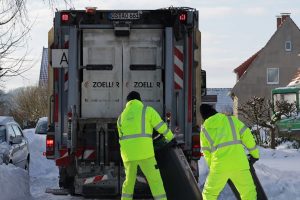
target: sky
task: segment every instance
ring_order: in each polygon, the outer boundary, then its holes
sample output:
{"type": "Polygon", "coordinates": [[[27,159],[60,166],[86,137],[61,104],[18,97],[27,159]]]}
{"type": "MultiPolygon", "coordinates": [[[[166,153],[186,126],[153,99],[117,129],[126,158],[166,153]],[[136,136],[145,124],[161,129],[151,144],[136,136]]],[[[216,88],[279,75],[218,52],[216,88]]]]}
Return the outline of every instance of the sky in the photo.
{"type": "MultiPolygon", "coordinates": [[[[300,2],[296,0],[253,0],[249,1],[237,0],[217,0],[213,1],[209,0],[145,0],[101,0],[73,0],[73,5],[75,9],[83,9],[88,6],[94,6],[100,9],[155,9],[168,7],[172,6],[177,7],[189,7],[196,8],[199,12],[199,26],[202,36],[202,44],[201,48],[202,54],[202,67],[207,73],[207,88],[232,88],[236,81],[236,76],[232,71],[264,46],[272,36],[276,30],[276,17],[282,13],[291,13],[291,17],[298,26],[300,26],[300,2]]],[[[55,10],[68,9],[69,7],[61,3],[62,0],[53,0],[57,3],[53,8],[47,4],[48,0],[27,0],[27,8],[29,12],[29,18],[33,25],[28,42],[30,52],[27,58],[33,61],[32,68],[20,77],[16,77],[5,80],[4,85],[6,91],[23,86],[36,85],[38,82],[43,47],[47,47],[48,31],[51,27],[55,10]]]]}

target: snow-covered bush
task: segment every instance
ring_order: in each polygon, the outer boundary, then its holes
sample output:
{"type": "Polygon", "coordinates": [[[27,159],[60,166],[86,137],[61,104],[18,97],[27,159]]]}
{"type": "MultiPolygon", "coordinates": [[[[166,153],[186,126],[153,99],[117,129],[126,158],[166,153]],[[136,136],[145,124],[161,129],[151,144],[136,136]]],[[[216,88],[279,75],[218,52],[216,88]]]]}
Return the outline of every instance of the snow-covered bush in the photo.
{"type": "Polygon", "coordinates": [[[261,146],[269,146],[270,144],[271,137],[270,136],[270,130],[267,128],[256,125],[255,125],[251,127],[251,131],[255,139],[257,144],[261,146]]]}
{"type": "Polygon", "coordinates": [[[299,142],[294,140],[290,140],[289,138],[279,137],[281,138],[276,138],[276,143],[277,149],[300,149],[300,144],[299,142]]]}
{"type": "MultiPolygon", "coordinates": [[[[275,104],[277,109],[274,114],[273,109],[274,105],[268,100],[263,97],[259,97],[253,96],[255,97],[249,98],[247,102],[242,105],[238,107],[239,116],[243,118],[248,125],[253,126],[255,125],[261,127],[265,128],[266,133],[270,136],[270,148],[275,149],[276,144],[275,140],[276,122],[280,120],[282,116],[290,117],[296,110],[296,106],[294,103],[290,103],[286,101],[276,101],[275,104]]],[[[255,134],[260,135],[260,131],[256,130],[255,134]]],[[[258,145],[262,145],[261,141],[257,140],[258,145]]],[[[259,137],[255,138],[259,140],[259,137]]]]}

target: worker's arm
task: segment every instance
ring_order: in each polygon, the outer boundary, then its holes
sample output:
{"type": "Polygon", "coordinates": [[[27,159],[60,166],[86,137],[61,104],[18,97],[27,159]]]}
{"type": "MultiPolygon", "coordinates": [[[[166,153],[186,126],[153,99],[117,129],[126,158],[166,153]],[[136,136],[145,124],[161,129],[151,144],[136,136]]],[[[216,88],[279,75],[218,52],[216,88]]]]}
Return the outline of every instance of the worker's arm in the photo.
{"type": "Polygon", "coordinates": [[[211,162],[211,148],[210,144],[205,136],[204,132],[201,129],[200,136],[200,142],[202,151],[204,155],[204,157],[206,161],[209,168],[210,168],[211,162]]]}
{"type": "Polygon", "coordinates": [[[244,145],[248,150],[252,157],[259,159],[260,155],[259,154],[259,150],[257,146],[254,138],[252,134],[250,129],[243,123],[240,121],[239,120],[238,127],[238,128],[241,140],[244,145]]]}
{"type": "Polygon", "coordinates": [[[151,112],[151,124],[154,129],[159,133],[163,135],[166,139],[167,141],[171,141],[174,137],[172,131],[168,128],[167,124],[163,121],[158,113],[151,107],[147,107],[149,108],[149,112],[151,112]]]}
{"type": "Polygon", "coordinates": [[[123,135],[121,131],[121,114],[118,118],[117,122],[118,136],[121,137],[123,135]]]}

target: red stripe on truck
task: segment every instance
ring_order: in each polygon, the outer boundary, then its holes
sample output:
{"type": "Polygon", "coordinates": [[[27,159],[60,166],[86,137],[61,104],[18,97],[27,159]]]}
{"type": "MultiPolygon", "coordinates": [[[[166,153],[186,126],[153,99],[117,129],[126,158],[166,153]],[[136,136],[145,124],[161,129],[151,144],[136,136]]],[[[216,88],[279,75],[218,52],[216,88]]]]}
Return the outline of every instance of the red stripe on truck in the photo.
{"type": "Polygon", "coordinates": [[[65,72],[64,77],[64,81],[68,81],[68,72],[69,71],[65,72]]]}
{"type": "Polygon", "coordinates": [[[175,89],[181,89],[181,86],[175,82],[175,89]]]}
{"type": "MultiPolygon", "coordinates": [[[[96,153],[95,148],[89,147],[78,147],[75,153],[75,154],[78,159],[89,160],[95,160],[96,158],[96,153]]],[[[60,158],[56,159],[56,165],[59,166],[67,166],[69,165],[71,160],[71,156],[68,153],[67,147],[59,150],[60,158]]]]}
{"type": "Polygon", "coordinates": [[[179,58],[179,61],[180,59],[183,63],[183,58],[184,56],[182,52],[177,48],[175,46],[174,51],[174,55],[179,58]]]}
{"type": "Polygon", "coordinates": [[[181,46],[175,46],[173,51],[174,55],[173,59],[174,63],[174,88],[178,90],[183,88],[184,84],[183,82],[184,78],[184,73],[183,69],[184,65],[183,61],[184,57],[183,52],[183,47],[181,46]]]}
{"type": "Polygon", "coordinates": [[[182,70],[175,64],[174,67],[175,65],[174,69],[175,73],[182,79],[183,79],[184,75],[182,70]]]}

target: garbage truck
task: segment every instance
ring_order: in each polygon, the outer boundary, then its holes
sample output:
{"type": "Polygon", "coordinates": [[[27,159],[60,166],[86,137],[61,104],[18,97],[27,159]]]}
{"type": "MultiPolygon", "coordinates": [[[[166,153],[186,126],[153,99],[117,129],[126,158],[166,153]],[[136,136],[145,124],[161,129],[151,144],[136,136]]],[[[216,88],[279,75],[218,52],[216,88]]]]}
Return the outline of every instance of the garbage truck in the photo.
{"type": "MultiPolygon", "coordinates": [[[[125,176],[120,155],[120,150],[116,125],[117,119],[126,104],[126,95],[133,90],[139,92],[145,105],[151,106],[157,110],[173,132],[177,141],[176,147],[172,154],[179,169],[184,169],[189,175],[187,181],[195,183],[198,178],[198,161],[201,155],[199,137],[199,126],[201,122],[198,110],[201,100],[201,94],[205,93],[205,83],[202,77],[205,72],[201,70],[200,44],[201,34],[198,27],[198,12],[195,8],[181,7],[173,7],[154,10],[98,10],[94,7],[90,7],[83,10],[68,10],[56,11],[52,26],[48,34],[49,61],[48,70],[49,112],[49,126],[46,138],[46,159],[53,159],[59,169],[59,186],[66,189],[72,194],[77,194],[85,196],[119,197],[121,192],[121,186],[125,176]]],[[[139,171],[134,194],[143,198],[151,194],[145,177],[139,171]]],[[[169,182],[164,185],[174,184],[169,182]]]]}

